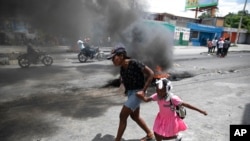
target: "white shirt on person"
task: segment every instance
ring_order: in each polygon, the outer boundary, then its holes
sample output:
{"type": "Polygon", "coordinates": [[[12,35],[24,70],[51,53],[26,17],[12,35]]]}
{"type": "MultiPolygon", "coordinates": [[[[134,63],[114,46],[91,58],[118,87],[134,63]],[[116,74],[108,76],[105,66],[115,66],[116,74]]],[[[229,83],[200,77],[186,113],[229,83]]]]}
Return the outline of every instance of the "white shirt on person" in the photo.
{"type": "Polygon", "coordinates": [[[78,40],[77,42],[80,49],[84,49],[85,47],[82,40],[78,40]]]}
{"type": "Polygon", "coordinates": [[[217,44],[217,40],[213,39],[212,42],[213,46],[216,46],[217,44]]]}
{"type": "Polygon", "coordinates": [[[218,48],[223,48],[224,40],[223,42],[222,40],[217,43],[219,44],[218,48]]]}

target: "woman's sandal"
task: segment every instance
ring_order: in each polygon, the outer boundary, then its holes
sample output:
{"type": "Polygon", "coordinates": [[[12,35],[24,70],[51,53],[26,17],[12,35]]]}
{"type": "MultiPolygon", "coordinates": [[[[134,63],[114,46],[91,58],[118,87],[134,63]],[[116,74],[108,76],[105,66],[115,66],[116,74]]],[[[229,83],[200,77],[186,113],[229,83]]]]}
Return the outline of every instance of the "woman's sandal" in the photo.
{"type": "Polygon", "coordinates": [[[152,135],[148,135],[140,139],[140,141],[149,141],[154,139],[154,134],[150,134],[152,135]]]}

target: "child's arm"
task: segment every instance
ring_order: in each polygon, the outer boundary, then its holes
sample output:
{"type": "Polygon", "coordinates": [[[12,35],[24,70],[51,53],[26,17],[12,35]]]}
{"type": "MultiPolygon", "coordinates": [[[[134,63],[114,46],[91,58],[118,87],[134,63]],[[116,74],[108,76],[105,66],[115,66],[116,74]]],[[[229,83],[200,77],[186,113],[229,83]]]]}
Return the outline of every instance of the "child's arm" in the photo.
{"type": "Polygon", "coordinates": [[[149,102],[153,100],[152,99],[151,97],[146,97],[144,92],[142,91],[138,91],[136,94],[139,98],[145,102],[149,102]]]}
{"type": "Polygon", "coordinates": [[[205,115],[207,115],[207,112],[200,109],[188,103],[183,102],[182,104],[183,106],[188,108],[199,112],[205,115]]]}

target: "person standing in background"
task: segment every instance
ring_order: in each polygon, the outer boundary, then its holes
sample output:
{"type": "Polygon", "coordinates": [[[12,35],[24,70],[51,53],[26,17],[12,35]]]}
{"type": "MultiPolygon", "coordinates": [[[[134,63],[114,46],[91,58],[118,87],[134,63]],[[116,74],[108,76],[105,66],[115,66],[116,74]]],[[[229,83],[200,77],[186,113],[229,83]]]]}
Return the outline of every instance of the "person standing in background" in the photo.
{"type": "Polygon", "coordinates": [[[215,51],[216,45],[217,47],[217,42],[218,40],[214,38],[212,41],[212,53],[216,52],[215,51]]]}
{"type": "Polygon", "coordinates": [[[229,47],[231,46],[231,43],[229,38],[226,38],[224,43],[223,46],[223,57],[225,57],[227,55],[229,47]]]}
{"type": "Polygon", "coordinates": [[[218,45],[217,56],[219,57],[223,57],[223,47],[224,43],[223,38],[220,38],[219,42],[218,40],[218,45]]]}
{"type": "Polygon", "coordinates": [[[208,39],[207,42],[208,52],[208,54],[209,56],[211,52],[212,54],[212,46],[213,44],[211,43],[213,42],[208,39]]]}

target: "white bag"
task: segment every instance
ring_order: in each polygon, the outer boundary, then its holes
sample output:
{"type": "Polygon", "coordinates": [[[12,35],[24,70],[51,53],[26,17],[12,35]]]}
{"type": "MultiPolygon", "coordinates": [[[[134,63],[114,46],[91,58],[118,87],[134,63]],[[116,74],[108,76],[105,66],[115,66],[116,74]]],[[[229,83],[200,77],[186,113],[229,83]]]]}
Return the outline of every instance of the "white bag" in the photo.
{"type": "Polygon", "coordinates": [[[172,102],[172,98],[173,94],[170,94],[170,102],[171,106],[170,106],[171,108],[173,104],[174,108],[174,109],[178,116],[182,119],[184,119],[186,115],[186,108],[185,107],[181,105],[175,106],[172,102]]]}

